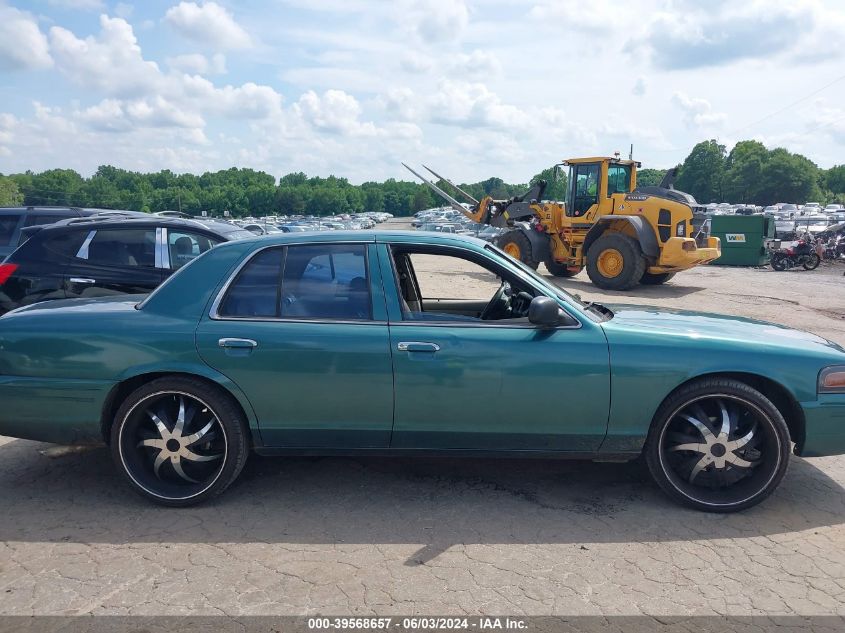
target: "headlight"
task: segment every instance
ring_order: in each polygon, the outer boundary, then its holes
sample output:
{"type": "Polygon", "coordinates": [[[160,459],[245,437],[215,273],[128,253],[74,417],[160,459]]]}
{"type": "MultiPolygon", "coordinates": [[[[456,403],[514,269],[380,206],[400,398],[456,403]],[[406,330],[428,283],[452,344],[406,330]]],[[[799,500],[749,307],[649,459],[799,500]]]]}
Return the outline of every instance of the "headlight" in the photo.
{"type": "Polygon", "coordinates": [[[832,366],[824,369],[820,372],[818,382],[818,393],[845,393],[845,366],[832,366]]]}

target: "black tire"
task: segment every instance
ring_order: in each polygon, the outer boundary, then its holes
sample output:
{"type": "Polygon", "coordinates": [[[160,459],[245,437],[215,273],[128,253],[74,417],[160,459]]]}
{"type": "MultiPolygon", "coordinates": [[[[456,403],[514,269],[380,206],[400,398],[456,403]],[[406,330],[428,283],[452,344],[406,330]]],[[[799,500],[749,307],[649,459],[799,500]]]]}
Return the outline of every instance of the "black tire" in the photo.
{"type": "Polygon", "coordinates": [[[786,258],[779,254],[774,254],[771,259],[771,264],[772,268],[776,271],[782,271],[786,270],[786,258]]]}
{"type": "Polygon", "coordinates": [[[573,277],[581,272],[582,268],[579,267],[577,270],[572,270],[564,264],[558,263],[552,257],[548,257],[544,263],[549,272],[554,276],[558,277],[567,278],[573,277]]]}
{"type": "Polygon", "coordinates": [[[518,249],[520,254],[518,259],[531,268],[535,270],[538,268],[540,262],[535,258],[530,240],[521,229],[514,229],[505,233],[496,240],[496,245],[507,253],[507,246],[512,244],[518,249]]]}
{"type": "Polygon", "coordinates": [[[738,380],[723,378],[708,378],[690,383],[669,396],[656,413],[643,451],[651,474],[656,483],[675,501],[698,510],[720,513],[736,512],[753,506],[767,498],[777,487],[787,471],[791,447],[789,431],[782,415],[771,401],[758,391],[738,380]],[[693,421],[707,418],[705,431],[693,421]],[[717,444],[722,445],[718,451],[713,447],[717,444]]]}
{"type": "Polygon", "coordinates": [[[658,285],[663,284],[672,279],[677,274],[673,272],[669,273],[662,273],[654,274],[645,272],[639,283],[646,285],[658,285]]]}
{"type": "Polygon", "coordinates": [[[809,255],[807,260],[803,264],[803,268],[808,271],[816,269],[820,264],[820,259],[817,253],[812,253],[814,254],[809,255]]]}
{"type": "Polygon", "coordinates": [[[228,488],[239,475],[247,459],[249,444],[246,420],[240,408],[231,396],[217,388],[197,379],[174,376],[159,378],[133,391],[120,406],[111,429],[111,451],[114,463],[132,488],[148,500],[167,506],[187,506],[200,503],[218,495],[228,488]]]}
{"type": "Polygon", "coordinates": [[[646,267],[646,260],[642,253],[638,241],[631,237],[620,233],[605,233],[596,240],[589,248],[587,255],[587,273],[592,282],[600,288],[612,290],[629,290],[638,284],[644,275],[646,267]],[[622,257],[622,268],[619,273],[614,276],[606,276],[600,271],[598,263],[601,254],[610,249],[616,250],[622,257]]]}

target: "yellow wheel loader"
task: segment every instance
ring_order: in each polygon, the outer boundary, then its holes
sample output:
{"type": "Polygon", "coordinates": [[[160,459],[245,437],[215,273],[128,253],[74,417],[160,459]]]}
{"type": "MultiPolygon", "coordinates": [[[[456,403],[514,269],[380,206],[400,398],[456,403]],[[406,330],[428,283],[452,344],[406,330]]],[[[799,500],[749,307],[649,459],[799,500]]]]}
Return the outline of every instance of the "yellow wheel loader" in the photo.
{"type": "Polygon", "coordinates": [[[597,287],[613,290],[627,290],[639,284],[662,284],[679,272],[717,259],[721,255],[719,238],[693,236],[693,207],[698,206],[693,196],[673,189],[674,170],[669,171],[660,186],[637,187],[636,172],[640,162],[607,157],[567,159],[555,168],[568,167],[566,197],[563,202],[543,200],[546,181],[539,181],[523,195],[506,200],[495,200],[488,196],[479,201],[427,167],[433,175],[471,201],[472,207],[468,209],[436,184],[407,166],[403,165],[457,209],[475,222],[509,229],[493,242],[509,255],[535,269],[543,262],[551,274],[563,277],[574,276],[586,267],[589,278],[597,287]]]}

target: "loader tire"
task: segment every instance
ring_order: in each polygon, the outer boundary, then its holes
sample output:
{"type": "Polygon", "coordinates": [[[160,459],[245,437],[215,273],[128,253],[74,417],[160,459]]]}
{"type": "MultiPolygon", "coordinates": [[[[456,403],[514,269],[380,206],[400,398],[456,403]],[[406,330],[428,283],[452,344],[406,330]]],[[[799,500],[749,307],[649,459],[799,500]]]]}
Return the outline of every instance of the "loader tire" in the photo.
{"type": "Polygon", "coordinates": [[[505,253],[518,260],[535,270],[539,267],[539,262],[533,255],[531,243],[527,236],[520,229],[515,229],[505,233],[496,240],[497,246],[502,249],[505,253]]]}
{"type": "Polygon", "coordinates": [[[654,274],[645,272],[639,283],[646,285],[659,285],[665,283],[674,277],[676,273],[662,273],[654,274]]]}
{"type": "Polygon", "coordinates": [[[590,280],[599,288],[611,290],[628,290],[637,285],[643,277],[646,267],[646,261],[636,240],[628,235],[617,233],[605,233],[591,245],[587,254],[587,270],[590,280]]]}
{"type": "Polygon", "coordinates": [[[553,258],[549,257],[545,262],[546,267],[552,276],[567,278],[572,277],[580,273],[583,267],[571,268],[564,264],[556,262],[553,258]]]}

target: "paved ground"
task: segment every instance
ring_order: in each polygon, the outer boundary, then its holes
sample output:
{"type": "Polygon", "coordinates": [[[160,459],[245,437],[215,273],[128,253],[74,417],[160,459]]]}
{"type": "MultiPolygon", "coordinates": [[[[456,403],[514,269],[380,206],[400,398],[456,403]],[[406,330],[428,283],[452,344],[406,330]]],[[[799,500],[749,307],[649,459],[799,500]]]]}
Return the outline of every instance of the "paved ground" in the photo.
{"type": "MultiPolygon", "coordinates": [[[[432,459],[251,459],[239,482],[215,504],[173,511],[147,505],[119,482],[104,449],[55,457],[42,454],[46,445],[0,437],[0,614],[407,614],[411,613],[618,614],[845,614],[845,458],[796,459],[778,492],[761,506],[736,516],[714,516],[681,509],[667,500],[634,465],[553,462],[432,459]]],[[[709,267],[680,275],[664,287],[642,288],[624,301],[700,308],[768,319],[810,330],[845,344],[845,282],[838,268],[793,274],[709,267]]],[[[582,276],[562,284],[589,298],[621,300],[596,291],[582,276]]]]}

